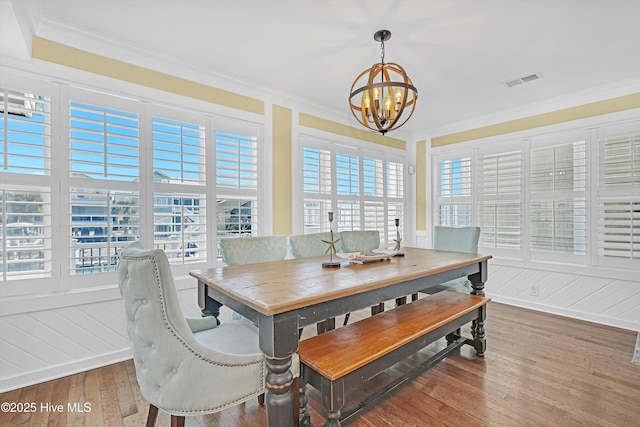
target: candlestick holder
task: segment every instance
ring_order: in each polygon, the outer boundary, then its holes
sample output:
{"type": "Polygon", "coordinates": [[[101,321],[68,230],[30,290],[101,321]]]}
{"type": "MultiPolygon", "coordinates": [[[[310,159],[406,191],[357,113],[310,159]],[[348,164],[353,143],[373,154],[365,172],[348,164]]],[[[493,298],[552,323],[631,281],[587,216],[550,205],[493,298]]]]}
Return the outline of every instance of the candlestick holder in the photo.
{"type": "Polygon", "coordinates": [[[333,254],[337,252],[335,245],[340,241],[340,238],[334,240],[334,237],[332,229],[333,216],[333,212],[329,212],[328,216],[330,224],[330,240],[321,240],[329,246],[325,252],[325,256],[328,252],[330,256],[330,260],[326,260],[322,262],[322,268],[340,268],[341,266],[340,261],[333,261],[333,254]]]}
{"type": "Polygon", "coordinates": [[[397,244],[395,244],[394,251],[399,251],[393,256],[404,256],[404,253],[400,251],[402,238],[401,237],[399,231],[399,227],[400,219],[396,217],[395,221],[396,231],[396,239],[392,240],[397,244]]]}

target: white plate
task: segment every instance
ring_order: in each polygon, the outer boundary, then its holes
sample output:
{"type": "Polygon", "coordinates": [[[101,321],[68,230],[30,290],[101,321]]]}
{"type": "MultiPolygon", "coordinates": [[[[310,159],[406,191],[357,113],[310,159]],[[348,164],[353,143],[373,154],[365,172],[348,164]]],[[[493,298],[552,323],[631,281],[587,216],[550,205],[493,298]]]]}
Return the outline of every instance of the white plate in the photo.
{"type": "Polygon", "coordinates": [[[350,260],[352,263],[356,263],[361,264],[369,262],[381,261],[390,258],[400,252],[398,251],[387,250],[381,249],[376,249],[370,254],[365,255],[360,252],[338,253],[336,255],[341,258],[350,260]]]}

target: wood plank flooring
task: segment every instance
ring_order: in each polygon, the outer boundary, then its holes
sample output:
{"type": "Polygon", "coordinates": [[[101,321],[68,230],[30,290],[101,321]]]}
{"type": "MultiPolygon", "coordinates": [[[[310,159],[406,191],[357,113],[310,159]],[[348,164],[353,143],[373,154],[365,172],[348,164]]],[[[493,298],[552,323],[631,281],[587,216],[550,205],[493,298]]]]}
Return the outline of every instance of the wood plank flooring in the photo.
{"type": "MultiPolygon", "coordinates": [[[[486,328],[488,350],[484,359],[476,358],[471,347],[464,347],[349,425],[358,427],[411,426],[594,426],[637,427],[640,423],[640,366],[630,364],[636,338],[635,332],[580,321],[491,302],[489,306],[486,328]]],[[[35,411],[18,413],[0,412],[0,426],[144,426],[149,405],[139,391],[132,360],[1,394],[0,402],[35,404],[35,411]]],[[[265,410],[254,400],[214,415],[187,418],[186,426],[227,426],[256,427],[265,425],[265,410]]],[[[392,380],[444,346],[442,340],[371,380],[364,389],[349,396],[348,407],[357,403],[375,388],[392,380]]],[[[314,427],[324,424],[318,391],[308,389],[309,405],[314,427]]],[[[169,426],[169,417],[161,412],[157,426],[169,426]]],[[[352,314],[352,319],[368,314],[368,310],[352,314]]],[[[316,328],[304,328],[307,336],[316,328]]]]}

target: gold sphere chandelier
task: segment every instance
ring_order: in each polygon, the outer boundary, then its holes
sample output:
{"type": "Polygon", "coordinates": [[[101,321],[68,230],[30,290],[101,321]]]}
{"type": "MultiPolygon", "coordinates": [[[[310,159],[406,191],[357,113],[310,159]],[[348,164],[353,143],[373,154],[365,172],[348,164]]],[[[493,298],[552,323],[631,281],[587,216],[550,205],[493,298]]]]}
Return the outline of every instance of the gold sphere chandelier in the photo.
{"type": "Polygon", "coordinates": [[[390,39],[392,33],[387,30],[379,30],[374,35],[375,40],[381,43],[381,62],[374,64],[371,68],[364,71],[357,77],[351,87],[349,99],[350,107],[354,116],[361,124],[370,129],[379,132],[384,135],[388,131],[396,129],[406,123],[413,113],[417,99],[417,90],[403,68],[395,63],[384,63],[385,51],[384,42],[390,39]]]}

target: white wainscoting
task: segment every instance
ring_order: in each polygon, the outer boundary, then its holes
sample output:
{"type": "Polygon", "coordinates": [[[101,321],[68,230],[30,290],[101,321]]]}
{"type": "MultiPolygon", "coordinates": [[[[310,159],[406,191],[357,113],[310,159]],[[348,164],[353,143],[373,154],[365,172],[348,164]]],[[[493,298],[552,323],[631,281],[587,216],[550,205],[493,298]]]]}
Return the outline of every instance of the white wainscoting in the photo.
{"type": "MultiPolygon", "coordinates": [[[[124,323],[124,316],[118,291],[115,287],[99,293],[100,300],[88,302],[86,296],[75,305],[70,301],[48,309],[28,310],[29,302],[25,299],[25,308],[2,312],[0,316],[0,392],[14,389],[117,362],[132,357],[124,323]]],[[[638,274],[624,274],[620,277],[597,277],[592,270],[585,275],[578,269],[567,269],[560,271],[539,267],[531,268],[495,259],[489,260],[489,278],[484,291],[495,301],[632,330],[640,330],[640,281],[626,280],[626,276],[632,277],[638,274]],[[539,285],[539,296],[530,296],[532,285],[539,285]]],[[[200,316],[195,281],[190,278],[176,279],[183,311],[186,316],[200,316]]],[[[231,315],[223,309],[220,315],[224,321],[231,315]]]]}
{"type": "MultiPolygon", "coordinates": [[[[494,301],[626,329],[640,331],[640,283],[637,272],[620,272],[602,277],[587,268],[565,268],[538,266],[533,268],[520,266],[492,258],[489,262],[489,279],[485,286],[485,293],[494,301]],[[531,286],[537,286],[537,295],[532,295],[531,286]]],[[[604,275],[606,271],[599,273],[604,275]]]]}
{"type": "MultiPolygon", "coordinates": [[[[34,311],[16,310],[9,314],[4,311],[0,318],[0,392],[6,391],[84,371],[131,358],[130,345],[124,322],[124,314],[118,290],[116,286],[108,292],[100,291],[102,301],[87,303],[85,294],[82,302],[74,305],[69,302],[54,308],[34,311]]],[[[179,296],[185,316],[199,317],[200,313],[197,303],[197,290],[194,279],[190,279],[186,288],[179,290],[179,296]]],[[[20,303],[29,306],[29,300],[24,300],[20,303]]]]}

